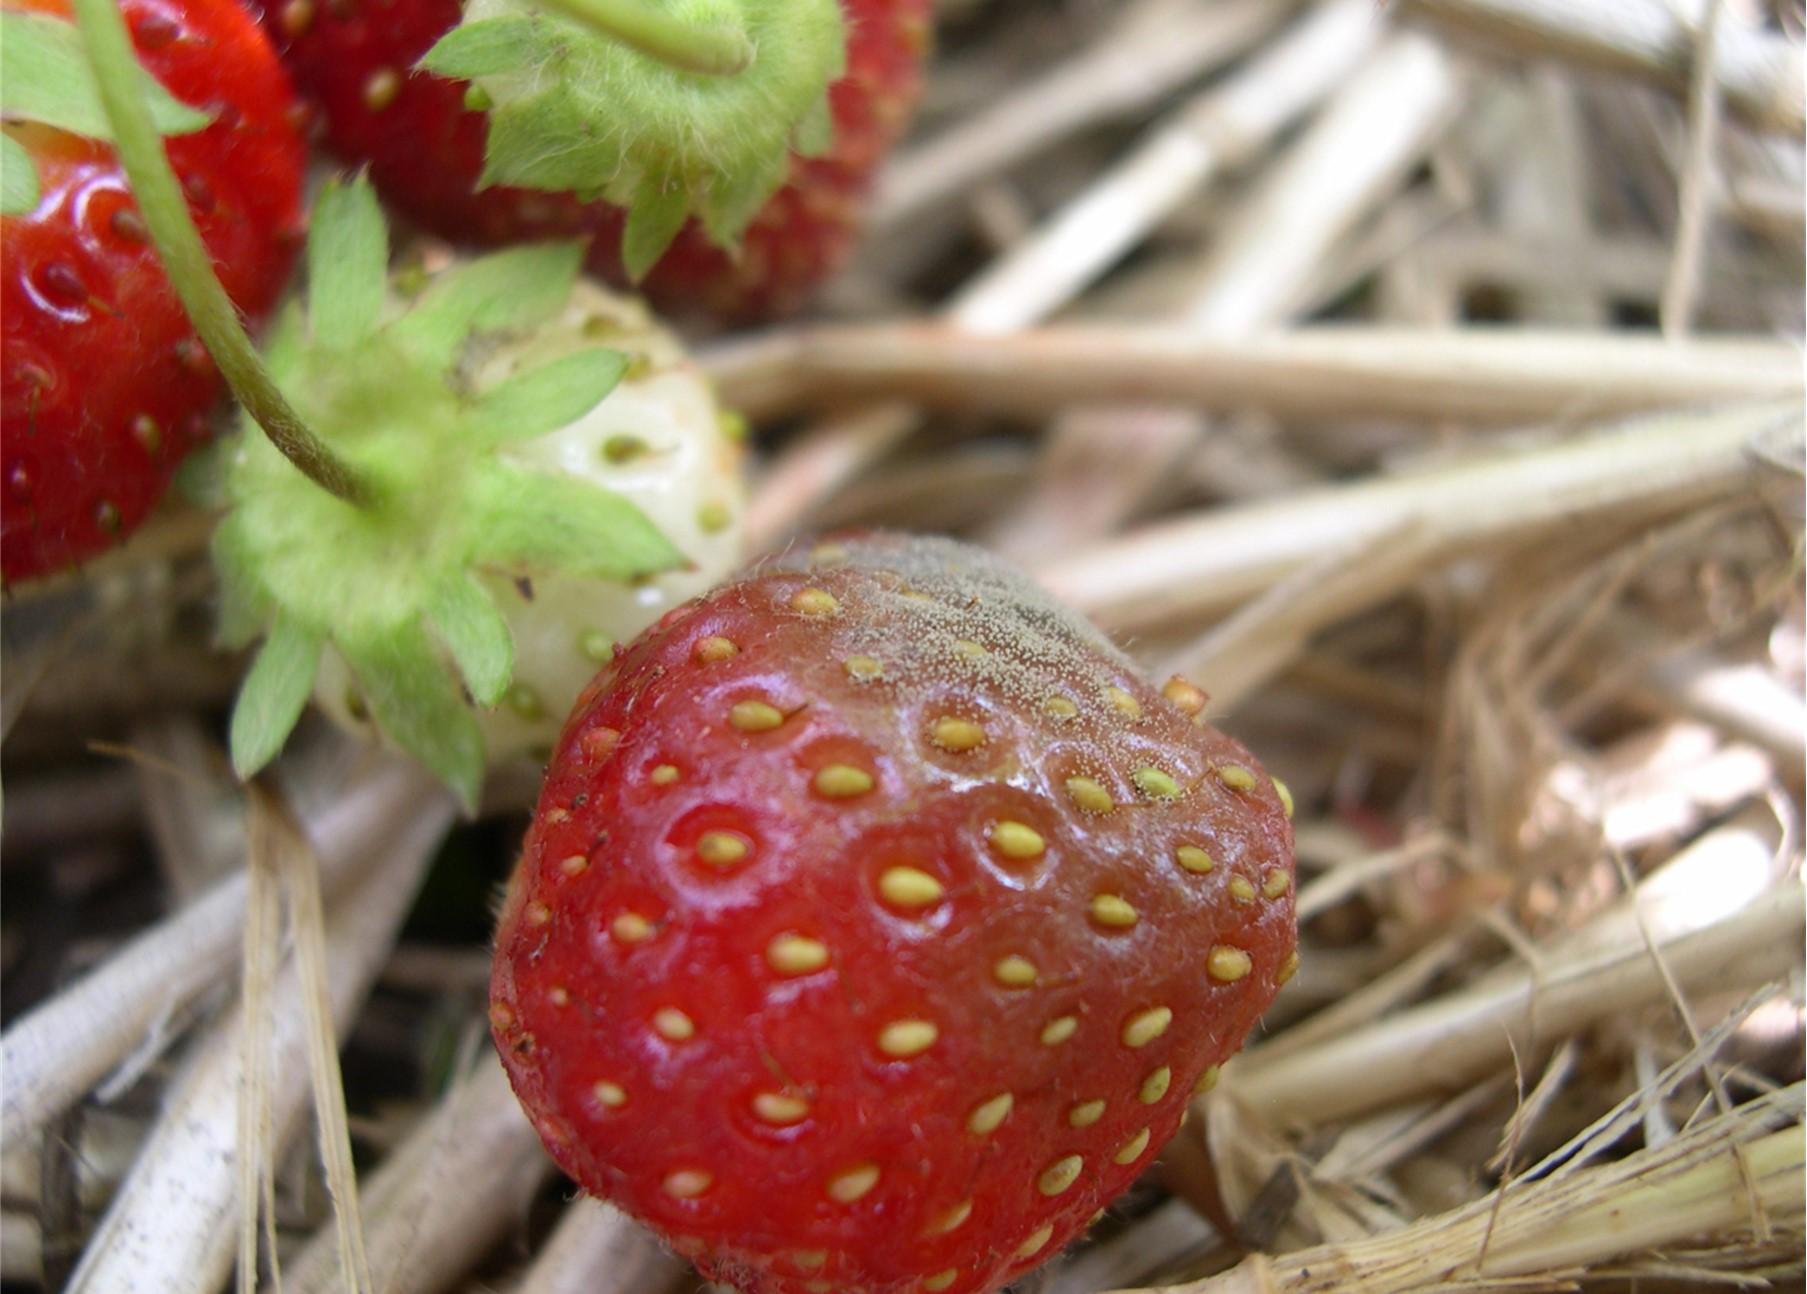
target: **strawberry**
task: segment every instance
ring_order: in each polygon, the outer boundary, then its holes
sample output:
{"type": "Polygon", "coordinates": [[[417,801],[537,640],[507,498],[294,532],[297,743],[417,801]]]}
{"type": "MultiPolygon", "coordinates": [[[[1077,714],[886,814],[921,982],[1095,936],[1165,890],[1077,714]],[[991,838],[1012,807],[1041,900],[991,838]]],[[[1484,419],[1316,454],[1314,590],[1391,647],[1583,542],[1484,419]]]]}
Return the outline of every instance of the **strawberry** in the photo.
{"type": "MultiPolygon", "coordinates": [[[[266,10],[266,23],[300,87],[320,108],[328,144],[346,159],[367,164],[384,198],[423,227],[455,241],[490,244],[579,235],[590,238],[589,266],[620,285],[629,279],[620,251],[625,222],[621,209],[606,202],[582,202],[571,194],[508,186],[478,187],[485,166],[486,116],[467,107],[468,84],[411,69],[460,18],[458,0],[399,0],[380,6],[290,0],[266,10]]],[[[907,120],[917,94],[928,29],[928,0],[842,0],[847,27],[846,74],[830,88],[833,140],[821,156],[793,158],[786,183],[753,216],[738,256],[724,250],[700,221],[688,221],[638,286],[664,312],[738,322],[793,312],[840,263],[852,244],[867,183],[907,120]]]]}
{"type": "MultiPolygon", "coordinates": [[[[629,641],[666,611],[714,584],[740,562],[741,446],[737,423],[719,411],[706,378],[672,335],[653,320],[644,305],[579,278],[560,314],[526,335],[504,340],[484,357],[476,377],[489,385],[601,340],[630,359],[621,381],[592,408],[561,427],[512,447],[515,460],[591,485],[632,503],[687,559],[682,567],[628,581],[553,575],[521,579],[492,571],[478,577],[501,610],[514,646],[513,679],[499,705],[476,713],[491,765],[524,753],[543,761],[573,701],[618,642],[629,641]]],[[[369,724],[368,713],[341,656],[327,656],[315,688],[316,701],[330,714],[353,728],[369,724]]]]}
{"type": "Polygon", "coordinates": [[[639,305],[577,281],[581,249],[576,243],[523,247],[398,275],[385,289],[386,239],[373,192],[363,183],[322,190],[310,235],[307,305],[285,308],[272,328],[266,356],[272,378],[322,444],[364,483],[366,498],[350,501],[319,487],[254,426],[219,445],[210,462],[214,500],[227,511],[213,538],[228,643],[265,639],[233,713],[234,764],[247,775],[275,755],[311,693],[329,713],[381,731],[475,804],[486,764],[550,742],[567,707],[612,647],[738,563],[739,443],[699,371],[639,305]]]}
{"type": "MultiPolygon", "coordinates": [[[[206,414],[220,394],[220,381],[163,274],[110,142],[65,0],[8,0],[3,21],[6,213],[0,220],[0,416],[4,421],[4,515],[0,565],[8,582],[48,574],[108,548],[144,520],[186,452],[206,435],[206,414]]],[[[221,280],[238,308],[256,317],[271,307],[285,280],[296,243],[304,159],[291,86],[261,30],[234,0],[123,0],[142,66],[158,84],[151,111],[221,280]]]]}
{"type": "Polygon", "coordinates": [[[491,1027],[516,1091],[555,1160],[580,1183],[653,1225],[708,1274],[751,1294],[990,1291],[1055,1253],[1142,1171],[1296,966],[1292,844],[1286,794],[1235,741],[1195,722],[1204,696],[1179,680],[1157,691],[1096,631],[987,554],[949,540],[851,535],[787,554],[665,618],[596,677],[561,734],[500,922],[491,988],[491,1027]]]}

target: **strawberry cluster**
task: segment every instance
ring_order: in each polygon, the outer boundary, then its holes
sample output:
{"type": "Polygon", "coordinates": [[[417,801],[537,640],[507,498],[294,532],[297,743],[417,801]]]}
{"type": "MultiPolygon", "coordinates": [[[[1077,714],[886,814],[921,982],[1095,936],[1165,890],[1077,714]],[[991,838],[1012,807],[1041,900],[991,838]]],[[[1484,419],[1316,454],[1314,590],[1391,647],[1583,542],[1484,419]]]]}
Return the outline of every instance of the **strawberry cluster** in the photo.
{"type": "MultiPolygon", "coordinates": [[[[672,47],[653,52],[519,0],[399,0],[381,5],[283,0],[122,0],[151,112],[217,275],[240,314],[258,323],[282,293],[300,238],[305,125],[312,120],[340,158],[367,167],[386,200],[424,228],[460,244],[507,245],[556,239],[585,243],[590,270],[619,285],[634,281],[657,307],[688,316],[740,323],[797,309],[850,249],[867,182],[910,115],[927,41],[928,0],[701,0],[686,7],[672,47]],[[684,43],[741,50],[738,60],[698,70],[687,61],[684,43]]],[[[0,7],[9,71],[1,87],[0,225],[5,264],[0,321],[5,582],[39,578],[101,553],[143,523],[187,452],[206,439],[222,380],[164,273],[125,180],[68,0],[6,0],[0,7]]]]}
{"type": "MultiPolygon", "coordinates": [[[[348,161],[366,165],[385,198],[419,225],[455,242],[492,246],[532,239],[580,237],[587,241],[589,269],[620,286],[631,279],[622,251],[626,216],[621,205],[499,179],[493,162],[492,107],[463,80],[414,69],[461,20],[458,0],[405,0],[380,6],[267,0],[262,11],[266,27],[303,95],[316,108],[327,145],[348,161]]],[[[917,96],[928,37],[928,0],[842,0],[847,42],[844,71],[828,90],[832,134],[813,156],[793,155],[783,184],[762,203],[728,249],[701,219],[687,221],[657,259],[632,276],[638,289],[664,313],[738,323],[794,312],[845,258],[857,232],[861,206],[871,177],[908,121],[917,96]]]]}
{"type": "Polygon", "coordinates": [[[220,512],[212,543],[224,642],[256,649],[231,722],[232,761],[248,777],[276,757],[308,702],[415,755],[475,810],[491,762],[525,752],[551,761],[498,928],[490,1019],[508,1073],[551,1154],[579,1182],[653,1225],[704,1271],[751,1294],[985,1294],[1054,1254],[1144,1169],[1297,966],[1290,802],[1244,748],[1200,722],[1204,694],[1178,679],[1156,690],[1104,636],[984,552],[946,540],[857,534],[794,550],[706,593],[738,561],[739,437],[697,368],[643,306],[579,278],[583,264],[725,318],[793,307],[844,251],[864,182],[899,129],[924,45],[926,1],[694,0],[683,19],[637,0],[586,3],[601,32],[519,0],[401,0],[378,8],[295,0],[265,14],[339,151],[369,163],[377,180],[321,185],[311,217],[305,292],[277,310],[261,357],[238,324],[274,305],[294,246],[304,154],[284,70],[236,0],[125,0],[126,27],[104,0],[75,0],[79,29],[49,0],[5,0],[5,577],[24,578],[86,556],[142,518],[197,431],[217,386],[198,335],[231,377],[248,416],[187,473],[194,497],[220,512]],[[466,258],[432,252],[395,272],[377,188],[426,226],[477,243],[563,237],[466,258]]]}

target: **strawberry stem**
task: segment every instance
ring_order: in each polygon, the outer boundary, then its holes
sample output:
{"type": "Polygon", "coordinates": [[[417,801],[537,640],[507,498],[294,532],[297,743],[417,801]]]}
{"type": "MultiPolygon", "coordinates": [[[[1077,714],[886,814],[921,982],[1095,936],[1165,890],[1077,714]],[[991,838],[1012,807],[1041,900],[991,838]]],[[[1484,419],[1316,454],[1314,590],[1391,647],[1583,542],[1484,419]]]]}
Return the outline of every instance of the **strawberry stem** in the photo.
{"type": "Polygon", "coordinates": [[[194,327],[238,400],[289,462],[317,484],[342,500],[362,506],[371,500],[370,488],[307,427],[283,396],[244,329],[236,309],[214,273],[211,258],[194,223],[147,108],[129,31],[113,0],[74,0],[73,6],[118,155],[162,265],[194,327]]]}
{"type": "Polygon", "coordinates": [[[753,60],[754,50],[744,30],[737,27],[702,28],[683,22],[639,0],[550,0],[550,5],[574,19],[649,56],[680,70],[711,76],[733,76],[745,70],[753,60]]]}

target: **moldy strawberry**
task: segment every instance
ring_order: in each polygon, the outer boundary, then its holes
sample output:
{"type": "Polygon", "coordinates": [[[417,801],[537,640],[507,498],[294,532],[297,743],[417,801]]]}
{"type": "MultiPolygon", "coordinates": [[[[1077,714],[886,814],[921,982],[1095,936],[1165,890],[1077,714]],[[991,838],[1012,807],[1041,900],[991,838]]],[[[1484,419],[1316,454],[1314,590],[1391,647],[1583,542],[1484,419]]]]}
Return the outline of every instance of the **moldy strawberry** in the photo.
{"type": "Polygon", "coordinates": [[[666,617],[597,676],[562,733],[501,919],[492,982],[491,1026],[513,1084],[552,1155],[579,1183],[651,1224],[707,1274],[753,1294],[989,1292],[1054,1254],[1142,1171],[1296,967],[1292,842],[1285,792],[1237,742],[1195,721],[1202,696],[1187,685],[1153,689],[1103,636],[990,555],[949,540],[853,535],[794,550],[666,617]]]}

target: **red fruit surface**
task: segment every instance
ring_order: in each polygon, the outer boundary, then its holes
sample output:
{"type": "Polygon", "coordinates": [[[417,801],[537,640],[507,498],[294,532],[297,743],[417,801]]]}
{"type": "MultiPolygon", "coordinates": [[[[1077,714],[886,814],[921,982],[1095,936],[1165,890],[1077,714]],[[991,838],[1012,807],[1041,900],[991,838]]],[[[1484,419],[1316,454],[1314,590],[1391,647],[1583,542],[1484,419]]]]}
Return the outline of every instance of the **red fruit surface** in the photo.
{"type": "Polygon", "coordinates": [[[1239,1047],[1296,963],[1291,828],[1281,791],[1242,746],[1192,719],[1197,693],[1155,691],[1100,634],[986,553],[954,542],[871,534],[795,551],[671,615],[622,653],[580,700],[560,739],[501,921],[492,982],[492,1028],[513,1085],[553,1156],[579,1183],[653,1225],[707,1273],[752,1294],[992,1290],[1054,1254],[1143,1170],[1178,1126],[1194,1088],[1239,1047]]]}
{"type": "MultiPolygon", "coordinates": [[[[300,88],[319,107],[328,146],[349,161],[365,164],[386,201],[431,233],[459,242],[498,244],[557,237],[588,236],[590,269],[619,286],[627,285],[619,255],[623,219],[617,209],[602,203],[582,204],[570,195],[504,187],[478,190],[486,128],[484,115],[464,108],[465,84],[409,70],[460,17],[459,0],[395,0],[391,3],[263,0],[266,24],[300,88]]],[[[738,258],[718,249],[693,221],[637,287],[665,314],[735,323],[779,316],[797,310],[850,251],[869,179],[905,125],[917,96],[928,37],[928,0],[842,0],[849,31],[847,74],[830,88],[835,137],[826,155],[794,160],[791,178],[749,226],[738,258]]]]}
{"type": "MultiPolygon", "coordinates": [[[[3,565],[6,582],[48,574],[111,546],[140,523],[160,497],[180,460],[206,433],[205,417],[223,386],[159,266],[111,146],[35,124],[7,125],[35,160],[42,196],[33,212],[0,218],[0,393],[3,565]]],[[[255,317],[272,306],[285,281],[297,242],[305,148],[296,126],[297,101],[265,35],[235,0],[122,0],[142,63],[175,97],[215,118],[204,131],[167,138],[167,151],[222,283],[240,309],[255,317]]],[[[7,0],[12,7],[68,16],[66,0],[7,0]]]]}

